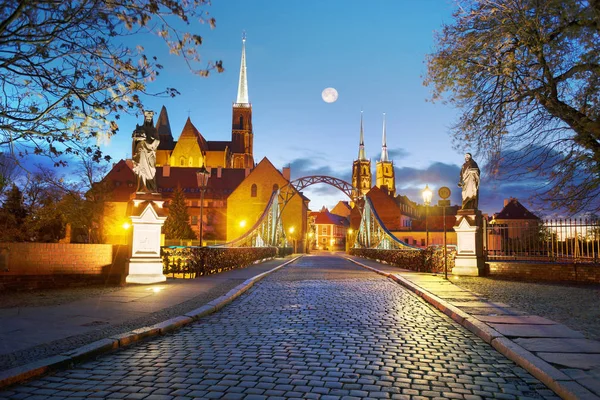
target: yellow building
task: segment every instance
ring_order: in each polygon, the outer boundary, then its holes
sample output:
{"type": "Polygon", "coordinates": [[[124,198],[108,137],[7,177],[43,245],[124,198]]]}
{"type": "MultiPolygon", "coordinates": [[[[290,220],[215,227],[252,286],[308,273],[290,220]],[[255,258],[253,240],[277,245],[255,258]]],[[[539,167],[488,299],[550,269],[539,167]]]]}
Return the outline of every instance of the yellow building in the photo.
{"type": "MultiPolygon", "coordinates": [[[[258,220],[265,209],[274,190],[280,189],[288,184],[290,179],[289,169],[284,169],[285,175],[274,167],[272,163],[265,157],[256,166],[236,189],[229,196],[227,200],[227,241],[232,241],[248,231],[258,220]]],[[[282,219],[283,227],[290,242],[295,241],[298,250],[304,249],[307,230],[308,199],[300,193],[296,192],[282,211],[282,219]]]]}

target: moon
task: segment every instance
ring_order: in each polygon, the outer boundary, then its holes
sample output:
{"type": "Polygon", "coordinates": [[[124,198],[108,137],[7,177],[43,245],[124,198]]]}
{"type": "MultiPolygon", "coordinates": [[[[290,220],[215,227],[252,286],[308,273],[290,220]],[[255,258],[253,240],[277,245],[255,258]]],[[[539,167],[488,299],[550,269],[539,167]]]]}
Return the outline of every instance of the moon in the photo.
{"type": "Polygon", "coordinates": [[[332,103],[336,101],[338,97],[338,93],[336,89],[330,87],[325,89],[322,92],[322,99],[327,103],[332,103]]]}

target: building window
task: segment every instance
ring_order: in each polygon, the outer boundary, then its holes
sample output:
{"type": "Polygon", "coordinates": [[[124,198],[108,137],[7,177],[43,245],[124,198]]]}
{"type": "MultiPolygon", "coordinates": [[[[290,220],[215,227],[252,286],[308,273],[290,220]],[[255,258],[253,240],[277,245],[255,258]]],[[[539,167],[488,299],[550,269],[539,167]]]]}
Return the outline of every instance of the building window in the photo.
{"type": "Polygon", "coordinates": [[[257,185],[255,184],[254,183],[251,187],[251,197],[257,197],[257,185]]]}
{"type": "Polygon", "coordinates": [[[191,226],[192,224],[194,226],[198,224],[198,216],[195,215],[191,217],[191,226]]]}
{"type": "Polygon", "coordinates": [[[327,235],[327,228],[328,227],[324,226],[322,228],[322,233],[323,235],[327,235]]]}
{"type": "Polygon", "coordinates": [[[243,116],[240,116],[239,119],[239,129],[244,129],[243,120],[243,116]]]}
{"type": "Polygon", "coordinates": [[[188,164],[191,168],[193,165],[193,159],[191,156],[188,161],[188,164]]]}
{"type": "Polygon", "coordinates": [[[186,158],[182,157],[180,159],[180,166],[185,166],[185,159],[186,158]]]}
{"type": "Polygon", "coordinates": [[[421,246],[425,246],[426,244],[425,239],[421,239],[421,246]]]}

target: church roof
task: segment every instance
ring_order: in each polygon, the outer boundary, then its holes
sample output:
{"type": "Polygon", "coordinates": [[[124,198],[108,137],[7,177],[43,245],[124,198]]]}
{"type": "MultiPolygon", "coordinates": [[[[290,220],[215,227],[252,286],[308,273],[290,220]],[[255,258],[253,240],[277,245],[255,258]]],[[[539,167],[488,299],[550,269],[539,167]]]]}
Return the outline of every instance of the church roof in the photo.
{"type": "Polygon", "coordinates": [[[227,149],[225,148],[231,148],[232,143],[230,142],[232,141],[207,141],[207,150],[210,151],[223,151],[227,149]]]}
{"type": "Polygon", "coordinates": [[[494,215],[494,219],[519,219],[523,220],[530,219],[540,219],[528,210],[515,198],[511,198],[505,201],[505,205],[503,209],[498,213],[494,215]]]}
{"type": "Polygon", "coordinates": [[[179,138],[178,141],[179,142],[186,139],[195,139],[198,143],[199,146],[202,151],[206,151],[208,147],[207,142],[191,121],[189,117],[188,118],[179,138]]]}
{"type": "Polygon", "coordinates": [[[160,142],[158,150],[173,150],[175,145],[174,141],[166,108],[164,105],[161,109],[158,119],[156,123],[156,127],[159,137],[160,142]]]}

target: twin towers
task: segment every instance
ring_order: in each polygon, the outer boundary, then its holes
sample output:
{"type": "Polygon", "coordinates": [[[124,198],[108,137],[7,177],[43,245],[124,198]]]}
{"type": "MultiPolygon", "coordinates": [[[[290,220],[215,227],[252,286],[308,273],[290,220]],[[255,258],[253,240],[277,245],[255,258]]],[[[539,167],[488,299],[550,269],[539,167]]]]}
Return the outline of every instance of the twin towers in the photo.
{"type": "MultiPolygon", "coordinates": [[[[360,129],[360,140],[358,158],[353,161],[352,178],[352,184],[355,188],[354,198],[364,195],[370,191],[372,187],[371,160],[366,157],[364,141],[363,118],[363,113],[361,110],[360,129]]],[[[393,163],[389,159],[386,141],[386,129],[385,112],[383,118],[382,148],[380,160],[376,162],[376,182],[375,186],[385,191],[394,198],[396,193],[395,182],[395,175],[393,163]]]]}

